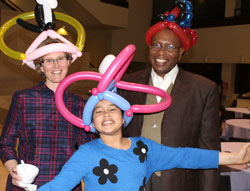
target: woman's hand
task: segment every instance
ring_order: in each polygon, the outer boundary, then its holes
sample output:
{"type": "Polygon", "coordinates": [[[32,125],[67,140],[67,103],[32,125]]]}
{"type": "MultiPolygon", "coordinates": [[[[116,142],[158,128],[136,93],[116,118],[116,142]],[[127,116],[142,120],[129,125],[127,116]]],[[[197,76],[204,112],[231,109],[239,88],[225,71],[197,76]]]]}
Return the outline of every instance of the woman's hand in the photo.
{"type": "Polygon", "coordinates": [[[22,187],[20,186],[19,185],[19,181],[23,180],[21,179],[23,178],[17,175],[17,170],[16,166],[14,167],[13,167],[10,174],[12,178],[12,184],[19,187],[22,187]]]}
{"type": "Polygon", "coordinates": [[[9,171],[10,175],[12,178],[12,184],[19,187],[22,187],[20,186],[19,185],[19,181],[23,180],[22,179],[22,177],[18,176],[17,173],[17,168],[16,168],[18,164],[16,160],[9,160],[4,163],[4,164],[8,171],[9,171]]]}

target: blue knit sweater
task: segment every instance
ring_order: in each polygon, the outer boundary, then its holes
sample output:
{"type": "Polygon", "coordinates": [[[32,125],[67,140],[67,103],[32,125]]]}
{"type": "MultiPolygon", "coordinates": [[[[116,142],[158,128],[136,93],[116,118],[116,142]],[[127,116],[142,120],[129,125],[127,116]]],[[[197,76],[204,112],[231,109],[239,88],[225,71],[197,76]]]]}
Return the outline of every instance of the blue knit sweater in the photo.
{"type": "Polygon", "coordinates": [[[175,168],[203,169],[212,168],[218,168],[219,151],[205,150],[190,148],[174,148],[161,145],[149,139],[141,137],[131,137],[132,145],[128,150],[114,149],[104,144],[101,139],[97,139],[83,145],[73,155],[70,159],[64,166],[59,175],[58,175],[50,182],[39,188],[38,191],[69,191],[83,179],[85,186],[85,191],[138,191],[142,190],[152,173],[157,171],[175,168]]]}

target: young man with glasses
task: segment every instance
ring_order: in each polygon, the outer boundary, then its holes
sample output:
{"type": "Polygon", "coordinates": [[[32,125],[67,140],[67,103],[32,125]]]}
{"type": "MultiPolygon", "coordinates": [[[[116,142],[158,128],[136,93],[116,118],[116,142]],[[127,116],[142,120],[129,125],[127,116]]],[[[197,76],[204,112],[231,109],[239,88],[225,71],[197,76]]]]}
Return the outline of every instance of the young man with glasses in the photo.
{"type": "MultiPolygon", "coordinates": [[[[25,190],[18,182],[22,180],[17,174],[16,166],[20,163],[20,160],[24,160],[25,163],[32,164],[39,168],[39,174],[34,183],[38,188],[55,177],[60,171],[62,167],[80,145],[93,139],[94,136],[75,126],[65,120],[58,111],[55,102],[55,92],[59,84],[66,76],[72,60],[72,54],[66,51],[62,48],[44,55],[38,58],[33,61],[38,72],[45,77],[45,82],[41,82],[37,85],[29,89],[16,91],[13,96],[11,105],[5,122],[0,140],[0,153],[1,159],[10,174],[7,181],[6,190],[19,191],[25,190]],[[17,140],[19,140],[17,147],[18,153],[15,151],[17,140]]],[[[73,94],[66,90],[64,97],[65,104],[72,113],[77,116],[82,116],[82,112],[85,104],[85,100],[79,96],[73,94]]],[[[63,46],[67,44],[57,39],[48,37],[36,49],[43,48],[47,49],[59,43],[63,46]]],[[[73,190],[81,190],[80,182],[73,190]]]]}
{"type": "MultiPolygon", "coordinates": [[[[217,85],[213,82],[201,76],[185,71],[178,67],[178,63],[181,59],[183,54],[188,48],[185,49],[184,42],[173,29],[167,27],[156,30],[150,30],[155,32],[152,36],[151,42],[149,43],[149,60],[152,67],[146,69],[135,73],[129,74],[122,79],[125,81],[152,85],[166,91],[172,96],[172,105],[166,110],[162,112],[148,115],[135,114],[133,120],[124,132],[126,136],[141,136],[149,138],[167,146],[178,147],[191,147],[220,150],[219,134],[220,130],[219,123],[219,101],[217,85]]],[[[218,170],[205,170],[173,169],[168,171],[157,172],[153,174],[146,187],[147,191],[209,191],[219,191],[219,174],[218,170]]],[[[120,91],[120,94],[132,104],[152,104],[161,101],[158,97],[143,94],[138,92],[120,91]]],[[[162,27],[161,22],[158,26],[162,27]]]]}

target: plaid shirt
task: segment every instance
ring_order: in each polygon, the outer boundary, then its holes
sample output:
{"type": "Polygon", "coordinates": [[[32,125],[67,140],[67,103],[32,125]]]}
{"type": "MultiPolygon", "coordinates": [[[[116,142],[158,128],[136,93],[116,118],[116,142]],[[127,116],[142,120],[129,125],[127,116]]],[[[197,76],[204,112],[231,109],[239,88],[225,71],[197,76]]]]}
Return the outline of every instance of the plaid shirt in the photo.
{"type": "MultiPolygon", "coordinates": [[[[36,165],[40,169],[39,174],[34,183],[39,187],[40,186],[53,179],[60,171],[62,167],[80,145],[93,139],[94,135],[85,133],[83,129],[77,128],[65,120],[60,114],[56,107],[54,92],[49,89],[42,81],[40,84],[30,89],[17,91],[13,96],[12,101],[4,126],[0,140],[0,156],[3,163],[9,160],[14,159],[20,163],[20,160],[24,160],[24,162],[36,165]],[[18,149],[18,155],[16,151],[17,138],[19,138],[18,149]]],[[[64,97],[64,101],[67,108],[76,116],[81,117],[85,101],[80,97],[73,94],[65,90],[64,97]]],[[[10,176],[9,175],[7,182],[6,190],[19,191],[24,190],[12,185],[10,176]]],[[[76,190],[81,190],[79,186],[76,190]]]]}

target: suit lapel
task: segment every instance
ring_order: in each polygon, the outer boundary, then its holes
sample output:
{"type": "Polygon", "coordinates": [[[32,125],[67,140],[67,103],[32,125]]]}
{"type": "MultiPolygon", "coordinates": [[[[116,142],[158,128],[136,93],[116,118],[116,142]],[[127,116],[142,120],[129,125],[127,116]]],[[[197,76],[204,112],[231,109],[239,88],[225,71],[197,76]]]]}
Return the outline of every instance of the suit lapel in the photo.
{"type": "MultiPolygon", "coordinates": [[[[151,72],[151,68],[149,68],[145,70],[145,72],[140,73],[139,78],[140,78],[139,82],[140,80],[140,84],[149,84],[150,76],[151,72]]],[[[141,104],[142,102],[142,104],[146,104],[146,99],[147,95],[146,93],[142,93],[140,94],[139,95],[139,100],[142,100],[141,104]]]]}
{"type": "Polygon", "coordinates": [[[164,116],[165,116],[168,111],[175,107],[175,106],[178,102],[178,100],[180,100],[184,98],[186,91],[187,87],[187,83],[185,83],[185,71],[184,71],[180,68],[179,67],[179,71],[178,73],[170,95],[171,95],[172,99],[172,103],[169,109],[166,110],[164,116]]]}

